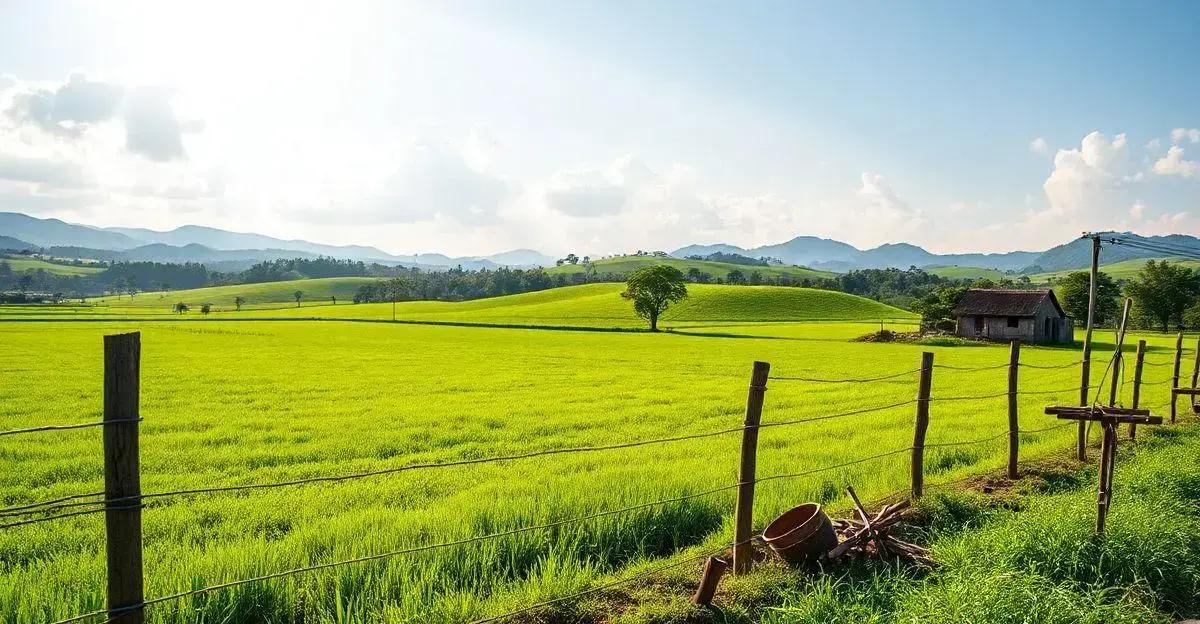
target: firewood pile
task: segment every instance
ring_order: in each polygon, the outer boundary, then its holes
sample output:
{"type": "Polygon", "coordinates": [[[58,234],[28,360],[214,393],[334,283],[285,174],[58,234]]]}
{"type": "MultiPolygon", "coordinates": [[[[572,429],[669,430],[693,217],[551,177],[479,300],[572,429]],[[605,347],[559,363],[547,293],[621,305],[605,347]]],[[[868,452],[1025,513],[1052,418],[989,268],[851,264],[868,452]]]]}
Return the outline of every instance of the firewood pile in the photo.
{"type": "Polygon", "coordinates": [[[933,562],[929,557],[928,550],[920,546],[904,541],[891,534],[891,529],[905,518],[905,514],[910,505],[908,501],[887,505],[874,515],[868,513],[851,486],[846,489],[854,503],[858,518],[833,520],[833,527],[840,540],[838,546],[828,552],[827,559],[834,560],[840,557],[856,558],[870,556],[896,556],[918,564],[932,567],[933,562]]]}

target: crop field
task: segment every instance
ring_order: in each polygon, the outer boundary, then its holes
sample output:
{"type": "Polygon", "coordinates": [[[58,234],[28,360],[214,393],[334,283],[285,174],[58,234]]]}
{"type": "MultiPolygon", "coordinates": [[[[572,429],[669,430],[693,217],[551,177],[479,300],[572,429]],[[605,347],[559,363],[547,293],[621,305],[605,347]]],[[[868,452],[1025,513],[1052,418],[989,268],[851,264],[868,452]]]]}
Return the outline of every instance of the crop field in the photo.
{"type": "Polygon", "coordinates": [[[65,275],[82,275],[96,273],[103,271],[102,267],[68,265],[49,262],[36,258],[4,256],[0,256],[0,262],[8,263],[11,269],[16,272],[31,270],[44,270],[50,273],[65,275]]]}
{"type": "MultiPolygon", "coordinates": [[[[765,277],[787,276],[799,279],[808,278],[831,278],[836,277],[835,273],[791,265],[773,265],[761,266],[712,261],[650,256],[621,256],[593,261],[593,266],[599,274],[611,273],[625,275],[639,268],[655,265],[671,265],[685,273],[692,267],[715,278],[724,278],[730,271],[738,270],[748,277],[752,271],[757,271],[765,277]]],[[[583,273],[587,269],[581,264],[566,264],[545,269],[548,274],[566,274],[583,273]]]]}
{"type": "MultiPolygon", "coordinates": [[[[700,434],[704,437],[630,447],[397,472],[324,483],[149,498],[143,515],[148,598],[313,565],[512,531],[503,536],[248,584],[150,606],[147,621],[179,623],[320,622],[462,622],[515,610],[730,540],[740,434],[751,362],[773,364],[758,451],[761,482],[755,504],[758,524],[801,501],[818,500],[840,508],[845,484],[872,499],[906,488],[920,352],[936,352],[934,376],[926,467],[932,485],[1003,464],[1006,453],[1005,399],[1007,347],[949,347],[851,342],[885,316],[911,318],[881,304],[837,293],[799,289],[692,286],[693,296],[674,312],[677,331],[662,334],[340,321],[331,313],[358,310],[390,319],[390,304],[301,308],[299,315],[319,309],[331,320],[270,320],[267,311],[143,322],[96,316],[97,322],[8,322],[0,310],[0,430],[93,421],[101,417],[102,335],[133,330],[142,331],[141,435],[142,489],[148,493],[275,482],[700,434]],[[872,384],[822,381],[886,377],[872,384]]],[[[0,623],[48,622],[104,607],[103,516],[92,514],[0,530],[0,623]]],[[[100,430],[84,429],[0,437],[0,505],[10,507],[103,489],[100,430]]],[[[626,321],[618,284],[598,284],[460,304],[406,303],[402,317],[599,328],[626,321]]],[[[1026,346],[1022,363],[1053,368],[1021,370],[1022,458],[1061,452],[1073,444],[1074,431],[1041,414],[1044,404],[1077,402],[1078,350],[1026,346]]],[[[1172,338],[1151,334],[1146,381],[1157,384],[1169,374],[1172,338]]],[[[1159,410],[1167,403],[1165,385],[1143,387],[1143,405],[1159,410]]],[[[1111,349],[1111,332],[1099,332],[1098,354],[1111,349]]],[[[1092,378],[1102,378],[1105,361],[1098,356],[1092,378]]]]}

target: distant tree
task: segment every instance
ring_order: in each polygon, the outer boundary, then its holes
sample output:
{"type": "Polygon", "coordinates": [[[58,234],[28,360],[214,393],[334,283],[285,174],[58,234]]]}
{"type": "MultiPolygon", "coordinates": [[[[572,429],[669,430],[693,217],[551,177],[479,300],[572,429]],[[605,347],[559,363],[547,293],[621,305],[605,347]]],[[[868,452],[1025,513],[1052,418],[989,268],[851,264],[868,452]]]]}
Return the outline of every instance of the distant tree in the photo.
{"type": "Polygon", "coordinates": [[[689,282],[698,283],[700,282],[704,275],[697,267],[692,267],[688,269],[686,274],[686,278],[689,282]]]}
{"type": "Polygon", "coordinates": [[[245,298],[239,295],[240,296],[236,296],[234,302],[236,311],[241,311],[243,306],[246,302],[245,298]]]}
{"type": "Polygon", "coordinates": [[[337,300],[336,296],[332,295],[331,296],[331,301],[333,305],[336,305],[337,304],[337,300]]]}
{"type": "Polygon", "coordinates": [[[574,265],[579,262],[579,258],[573,253],[569,253],[564,259],[565,262],[574,265]]]}
{"type": "Polygon", "coordinates": [[[943,286],[935,289],[920,299],[913,301],[912,309],[922,315],[922,327],[926,329],[947,329],[953,326],[952,311],[966,291],[966,287],[956,286],[943,286]]]}
{"type": "Polygon", "coordinates": [[[736,285],[745,285],[747,281],[745,276],[741,270],[735,269],[728,272],[725,281],[727,284],[736,285]]]}
{"type": "MultiPolygon", "coordinates": [[[[1090,273],[1086,271],[1076,271],[1068,274],[1060,279],[1055,286],[1056,295],[1067,314],[1076,319],[1078,326],[1086,324],[1088,312],[1090,284],[1090,273]]],[[[1114,322],[1118,313],[1118,299],[1120,295],[1120,288],[1108,274],[1100,271],[1097,276],[1097,299],[1094,322],[1098,325],[1114,322]]]]}
{"type": "Polygon", "coordinates": [[[1126,287],[1126,294],[1134,300],[1134,313],[1137,318],[1149,326],[1157,326],[1165,333],[1172,323],[1183,323],[1183,311],[1193,303],[1200,291],[1200,277],[1193,269],[1166,261],[1149,260],[1141,271],[1126,287]]]}
{"type": "Polygon", "coordinates": [[[211,313],[212,303],[203,303],[201,307],[201,312],[203,315],[207,315],[211,313]]]}
{"type": "Polygon", "coordinates": [[[761,271],[755,270],[750,273],[748,280],[751,285],[760,285],[763,281],[763,277],[761,271]]]}
{"type": "Polygon", "coordinates": [[[189,307],[186,303],[178,302],[173,307],[173,311],[179,314],[183,314],[189,311],[189,307]]]}
{"type": "Polygon", "coordinates": [[[670,305],[687,297],[687,287],[683,274],[676,268],[666,265],[655,265],[637,269],[628,276],[626,289],[621,296],[633,301],[634,309],[639,316],[649,321],[651,331],[658,331],[657,322],[660,315],[667,310],[670,305]]]}
{"type": "Polygon", "coordinates": [[[303,295],[303,291],[297,290],[293,292],[293,296],[296,302],[297,307],[300,307],[300,302],[303,295]]]}
{"type": "Polygon", "coordinates": [[[562,259],[558,259],[555,261],[556,265],[557,266],[561,266],[564,264],[564,260],[562,259]]]}

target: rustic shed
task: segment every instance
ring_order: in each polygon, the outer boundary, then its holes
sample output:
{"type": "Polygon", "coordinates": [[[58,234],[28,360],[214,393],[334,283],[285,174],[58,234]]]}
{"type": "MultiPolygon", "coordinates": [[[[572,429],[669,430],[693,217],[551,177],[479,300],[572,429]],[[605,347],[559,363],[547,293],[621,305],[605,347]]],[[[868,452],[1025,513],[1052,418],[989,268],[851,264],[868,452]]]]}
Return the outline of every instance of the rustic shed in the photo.
{"type": "Polygon", "coordinates": [[[1051,290],[968,289],[952,312],[956,320],[956,334],[960,336],[1004,341],[1019,340],[1030,342],[1068,343],[1073,342],[1073,320],[1064,311],[1051,290]]]}

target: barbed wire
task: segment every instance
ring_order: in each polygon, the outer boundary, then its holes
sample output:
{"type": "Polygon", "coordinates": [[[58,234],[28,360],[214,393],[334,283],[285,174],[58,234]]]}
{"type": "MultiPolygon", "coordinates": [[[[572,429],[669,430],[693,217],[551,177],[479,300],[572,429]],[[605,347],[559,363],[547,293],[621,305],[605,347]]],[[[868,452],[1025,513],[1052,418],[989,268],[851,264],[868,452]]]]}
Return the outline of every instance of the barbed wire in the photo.
{"type": "Polygon", "coordinates": [[[141,418],[134,419],[119,419],[84,423],[60,425],[49,425],[27,428],[0,431],[0,437],[4,436],[54,431],[60,431],[99,427],[114,424],[120,424],[142,422],[141,418]]]}
{"type": "Polygon", "coordinates": [[[793,381],[799,381],[817,383],[865,383],[874,382],[892,379],[917,373],[924,369],[918,368],[915,369],[882,376],[867,378],[841,378],[837,379],[821,378],[814,378],[794,376],[772,376],[768,378],[772,380],[793,381]]]}
{"type": "Polygon", "coordinates": [[[832,419],[881,411],[894,408],[917,403],[917,399],[911,399],[886,405],[814,417],[808,418],[784,421],[778,421],[760,424],[759,429],[763,428],[799,424],[832,419]]]}

